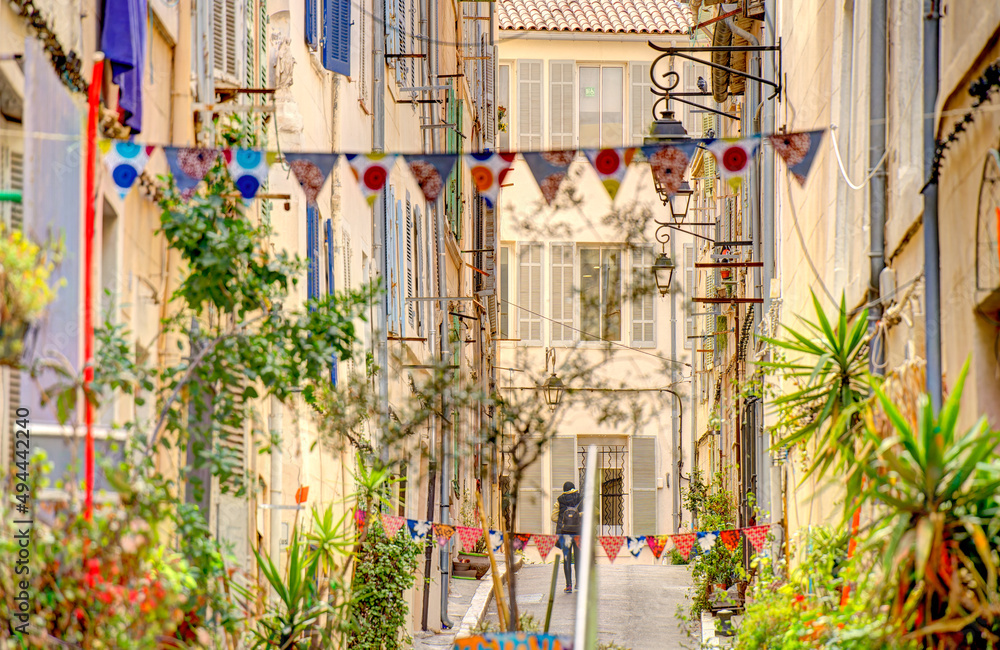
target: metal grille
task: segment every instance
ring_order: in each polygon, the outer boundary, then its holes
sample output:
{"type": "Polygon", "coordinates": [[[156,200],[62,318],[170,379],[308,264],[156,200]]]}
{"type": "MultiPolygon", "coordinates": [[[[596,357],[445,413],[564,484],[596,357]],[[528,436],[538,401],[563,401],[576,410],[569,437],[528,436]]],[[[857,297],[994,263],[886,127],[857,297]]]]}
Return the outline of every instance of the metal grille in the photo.
{"type": "MultiPolygon", "coordinates": [[[[597,447],[597,468],[600,472],[598,478],[600,482],[599,517],[598,535],[625,535],[625,499],[627,495],[625,488],[625,472],[627,456],[627,445],[602,445],[597,447]]],[[[582,445],[578,447],[579,463],[579,486],[585,486],[587,446],[582,445]]]]}

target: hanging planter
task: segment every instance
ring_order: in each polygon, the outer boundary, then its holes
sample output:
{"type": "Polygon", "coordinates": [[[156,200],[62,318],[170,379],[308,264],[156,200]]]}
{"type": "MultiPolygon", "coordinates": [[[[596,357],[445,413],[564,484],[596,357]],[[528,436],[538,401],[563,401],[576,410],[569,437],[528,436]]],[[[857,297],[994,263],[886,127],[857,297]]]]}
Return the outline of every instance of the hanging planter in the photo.
{"type": "Polygon", "coordinates": [[[19,231],[5,232],[0,227],[0,365],[16,367],[20,365],[25,349],[25,343],[32,326],[56,296],[56,291],[62,281],[53,285],[50,279],[63,250],[60,243],[41,246],[31,241],[19,231]]]}

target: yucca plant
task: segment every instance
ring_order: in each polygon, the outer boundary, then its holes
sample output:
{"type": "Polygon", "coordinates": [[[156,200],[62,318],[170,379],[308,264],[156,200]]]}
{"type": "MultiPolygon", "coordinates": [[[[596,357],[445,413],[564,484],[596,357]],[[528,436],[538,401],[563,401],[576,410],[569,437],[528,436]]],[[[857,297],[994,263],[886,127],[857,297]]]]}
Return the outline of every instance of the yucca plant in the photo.
{"type": "Polygon", "coordinates": [[[1000,431],[991,430],[984,415],[965,431],[958,429],[960,402],[969,365],[967,360],[955,386],[936,419],[927,395],[919,397],[915,426],[903,416],[898,407],[878,387],[874,388],[880,407],[894,428],[894,435],[885,439],[877,430],[872,412],[866,413],[866,436],[876,448],[874,462],[862,464],[867,483],[862,498],[886,506],[871,539],[882,552],[882,563],[892,580],[888,598],[891,616],[928,648],[1000,648],[1000,593],[997,582],[1000,521],[998,498],[1000,491],[1000,431]]]}

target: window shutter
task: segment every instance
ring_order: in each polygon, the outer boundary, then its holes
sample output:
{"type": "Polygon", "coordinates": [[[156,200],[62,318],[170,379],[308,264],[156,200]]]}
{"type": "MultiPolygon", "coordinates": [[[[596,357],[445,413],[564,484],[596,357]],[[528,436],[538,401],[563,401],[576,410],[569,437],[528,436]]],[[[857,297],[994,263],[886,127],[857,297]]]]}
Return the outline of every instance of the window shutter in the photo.
{"type": "Polygon", "coordinates": [[[653,347],[655,343],[655,319],[654,314],[655,306],[654,293],[655,289],[652,285],[651,269],[653,262],[653,250],[651,246],[640,246],[632,250],[632,289],[633,293],[632,308],[632,343],[637,347],[653,347]]]}
{"type": "MultiPolygon", "coordinates": [[[[540,456],[530,465],[523,472],[518,491],[518,530],[524,531],[543,530],[543,516],[544,510],[542,500],[542,461],[540,456]]],[[[536,445],[537,441],[528,441],[529,450],[536,445]]]]}
{"type": "Polygon", "coordinates": [[[6,459],[8,468],[14,467],[15,457],[15,437],[17,414],[17,410],[21,405],[21,385],[22,375],[20,370],[4,366],[0,371],[4,375],[3,379],[6,390],[7,408],[7,420],[4,432],[3,447],[4,453],[2,457],[6,459]]]}
{"type": "Polygon", "coordinates": [[[350,75],[350,36],[351,32],[350,5],[351,0],[323,0],[324,27],[322,55],[324,68],[333,72],[348,76],[350,75]]]}
{"type": "Polygon", "coordinates": [[[316,50],[318,45],[317,0],[305,0],[305,40],[312,50],[316,50]]]}
{"type": "Polygon", "coordinates": [[[522,345],[542,345],[542,244],[529,243],[520,245],[519,255],[518,292],[519,333],[522,345]]]}
{"type": "MultiPolygon", "coordinates": [[[[422,240],[424,229],[420,207],[418,203],[413,209],[414,213],[413,217],[414,223],[413,233],[414,263],[413,271],[414,279],[413,293],[414,297],[422,297],[424,265],[426,264],[422,250],[422,240]]],[[[423,319],[422,306],[429,303],[415,303],[413,307],[415,314],[417,336],[422,336],[422,323],[423,319]]]]}
{"type": "Polygon", "coordinates": [[[656,437],[631,437],[632,479],[632,535],[645,535],[658,534],[657,521],[657,505],[656,482],[657,472],[656,457],[656,437]]]}
{"type": "MultiPolygon", "coordinates": [[[[0,146],[0,187],[6,187],[16,191],[24,191],[24,158],[23,153],[6,146],[0,146]]],[[[23,230],[23,203],[3,202],[0,205],[0,222],[14,230],[23,230]]]]}
{"type": "Polygon", "coordinates": [[[485,144],[488,149],[495,149],[497,130],[496,118],[497,114],[496,96],[497,92],[496,85],[497,61],[497,45],[488,46],[489,59],[486,63],[485,96],[486,131],[484,140],[485,144]]]}
{"type": "Polygon", "coordinates": [[[317,299],[320,294],[320,271],[319,218],[318,209],[314,206],[307,206],[307,252],[308,258],[307,281],[307,299],[317,299]]]}
{"type": "MultiPolygon", "coordinates": [[[[578,453],[576,436],[560,436],[552,437],[550,445],[551,479],[551,501],[554,502],[562,492],[562,486],[567,481],[572,481],[578,490],[582,491],[577,472],[577,457],[578,453]]],[[[555,523],[548,522],[552,528],[547,530],[555,531],[555,523]]]]}
{"type": "MultiPolygon", "coordinates": [[[[395,48],[394,53],[399,54],[404,54],[408,53],[408,35],[406,9],[405,0],[386,0],[387,2],[394,2],[395,8],[394,12],[395,30],[395,48]]],[[[402,57],[396,59],[395,71],[396,69],[396,82],[398,86],[402,86],[406,85],[408,74],[409,59],[402,57]]]]}
{"type": "Polygon", "coordinates": [[[575,66],[572,61],[551,61],[550,66],[550,143],[552,148],[574,148],[575,144],[574,133],[574,82],[575,66]]]}
{"type": "Polygon", "coordinates": [[[683,290],[686,297],[685,302],[686,315],[685,320],[685,335],[684,348],[690,349],[699,347],[696,339],[690,338],[697,335],[696,326],[696,318],[693,314],[696,306],[692,299],[696,294],[697,290],[694,263],[694,244],[684,244],[683,262],[685,272],[683,290]]]}
{"type": "Polygon", "coordinates": [[[244,0],[213,0],[212,24],[214,73],[216,77],[227,82],[236,84],[241,82],[243,30],[243,18],[244,0]]]}
{"type": "MultiPolygon", "coordinates": [[[[405,297],[410,298],[414,297],[414,261],[413,238],[414,233],[413,222],[412,206],[409,194],[407,191],[405,206],[405,250],[406,276],[405,297]]],[[[407,301],[405,307],[408,322],[411,327],[415,327],[415,308],[413,302],[407,301]]]]}
{"type": "Polygon", "coordinates": [[[542,139],[543,132],[542,123],[542,61],[524,60],[518,62],[518,108],[517,119],[520,150],[538,150],[543,146],[542,139]]]}
{"type": "Polygon", "coordinates": [[[649,129],[653,119],[652,109],[656,99],[652,91],[652,84],[650,78],[650,64],[641,62],[632,62],[630,66],[630,132],[632,144],[640,145],[649,133],[649,129]]]}
{"type": "Polygon", "coordinates": [[[551,310],[552,326],[551,339],[552,343],[573,343],[575,332],[572,328],[574,320],[574,300],[573,289],[574,271],[573,256],[574,248],[572,244],[551,244],[551,310]]]}
{"type": "Polygon", "coordinates": [[[499,117],[497,127],[497,145],[499,150],[505,151],[510,149],[510,137],[513,112],[510,100],[510,65],[498,65],[497,88],[496,87],[497,98],[497,107],[503,107],[505,111],[505,131],[499,131],[499,117]]]}
{"type": "MultiPolygon", "coordinates": [[[[332,296],[335,292],[336,285],[334,271],[334,239],[333,234],[332,219],[325,220],[325,231],[327,258],[327,293],[332,296]]],[[[333,386],[337,386],[338,366],[338,361],[337,354],[334,352],[331,359],[331,382],[333,386]]]]}

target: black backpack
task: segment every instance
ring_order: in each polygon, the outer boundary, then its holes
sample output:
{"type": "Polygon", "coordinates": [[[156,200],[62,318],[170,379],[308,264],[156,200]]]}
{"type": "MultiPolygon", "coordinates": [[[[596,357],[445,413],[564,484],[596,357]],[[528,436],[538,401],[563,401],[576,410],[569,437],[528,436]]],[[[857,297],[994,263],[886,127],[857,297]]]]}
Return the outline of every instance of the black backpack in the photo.
{"type": "Polygon", "coordinates": [[[561,515],[560,529],[563,534],[578,534],[582,526],[582,515],[580,511],[580,504],[579,502],[574,506],[570,506],[566,505],[563,509],[561,515]]]}

